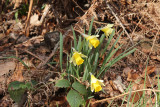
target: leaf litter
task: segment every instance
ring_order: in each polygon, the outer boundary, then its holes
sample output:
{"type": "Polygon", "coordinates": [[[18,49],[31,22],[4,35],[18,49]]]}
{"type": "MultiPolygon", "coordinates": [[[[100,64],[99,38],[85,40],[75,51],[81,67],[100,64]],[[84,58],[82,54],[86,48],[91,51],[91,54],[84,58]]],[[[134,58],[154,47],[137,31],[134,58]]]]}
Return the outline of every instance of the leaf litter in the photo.
{"type": "MultiPolygon", "coordinates": [[[[158,93],[154,90],[158,90],[159,74],[159,58],[160,53],[159,46],[160,48],[159,41],[159,14],[160,10],[158,8],[160,2],[158,1],[147,0],[146,2],[139,0],[135,2],[128,2],[131,0],[122,0],[118,1],[112,0],[108,1],[109,4],[113,12],[107,7],[105,1],[87,0],[82,2],[65,0],[66,4],[71,3],[68,7],[63,3],[59,1],[49,1],[50,6],[43,0],[33,4],[31,11],[31,15],[28,28],[28,38],[26,35],[24,30],[26,23],[27,15],[19,14],[18,18],[19,22],[16,22],[14,9],[19,9],[24,4],[29,3],[29,1],[22,2],[21,0],[16,0],[11,2],[9,6],[2,2],[4,7],[6,7],[1,15],[2,19],[0,23],[1,30],[0,31],[0,61],[6,60],[2,63],[0,63],[1,68],[0,76],[2,77],[0,83],[0,102],[1,102],[0,106],[8,106],[14,103],[10,98],[7,93],[5,93],[10,82],[14,80],[21,81],[29,81],[33,79],[39,82],[38,87],[34,93],[30,93],[27,100],[31,102],[31,106],[56,106],[55,104],[62,106],[69,106],[69,105],[66,99],[66,94],[64,89],[54,87],[54,81],[60,78],[59,58],[59,48],[56,49],[54,43],[49,47],[45,40],[45,33],[58,31],[65,35],[64,43],[63,55],[65,59],[70,51],[73,39],[73,35],[70,24],[74,27],[76,33],[80,33],[84,31],[84,24],[86,27],[86,31],[88,31],[91,19],[94,15],[95,19],[93,25],[93,29],[96,29],[111,22],[115,24],[116,32],[122,31],[122,26],[113,14],[114,11],[125,28],[127,32],[123,34],[117,44],[124,44],[114,57],[120,54],[128,47],[133,46],[127,36],[128,33],[131,37],[137,49],[134,53],[128,56],[115,64],[109,70],[104,76],[105,84],[104,90],[106,94],[100,92],[95,97],[91,99],[91,106],[109,106],[121,105],[124,99],[123,105],[129,104],[135,106],[144,94],[146,98],[151,99],[147,101],[146,106],[156,105],[158,93]],[[14,58],[8,58],[4,59],[4,57],[17,56],[31,69],[26,68],[20,60],[10,61],[10,59],[16,59],[14,58]],[[52,56],[45,64],[38,68],[40,63],[47,59],[50,55],[52,56]],[[127,93],[127,89],[129,93],[125,96],[117,97],[120,95],[127,93]],[[46,4],[45,8],[41,10],[42,4],[46,4]],[[102,99],[106,99],[108,103],[101,101],[102,99]],[[144,87],[151,90],[143,91],[144,87]],[[52,50],[55,49],[57,50],[54,54],[52,50]],[[52,83],[48,82],[53,79],[52,83]],[[148,56],[150,59],[146,60],[148,56]],[[148,66],[146,67],[148,60],[148,66]],[[108,101],[107,98],[111,98],[108,101]]],[[[55,36],[50,36],[58,43],[59,39],[55,36]]],[[[66,60],[62,61],[64,65],[66,60]]],[[[29,105],[26,102],[24,106],[29,105]]],[[[108,54],[106,53],[103,57],[108,54]]]]}

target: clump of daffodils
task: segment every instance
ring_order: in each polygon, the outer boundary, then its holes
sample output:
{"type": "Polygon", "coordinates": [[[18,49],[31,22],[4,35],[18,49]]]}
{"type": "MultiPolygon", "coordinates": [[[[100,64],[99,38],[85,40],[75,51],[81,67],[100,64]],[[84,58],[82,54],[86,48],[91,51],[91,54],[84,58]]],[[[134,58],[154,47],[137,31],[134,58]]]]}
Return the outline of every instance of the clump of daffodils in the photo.
{"type": "Polygon", "coordinates": [[[103,84],[103,80],[98,80],[92,73],[91,75],[91,91],[94,92],[92,91],[98,92],[102,90],[102,86],[106,86],[103,84]]]}
{"type": "Polygon", "coordinates": [[[71,64],[73,61],[74,66],[79,65],[80,65],[85,61],[81,58],[86,58],[88,56],[86,56],[80,52],[77,52],[73,47],[73,55],[70,61],[71,64]]]}
{"type": "Polygon", "coordinates": [[[102,28],[101,27],[101,32],[102,30],[105,34],[107,38],[112,32],[113,30],[113,28],[112,28],[114,24],[108,24],[108,25],[102,28]]]}
{"type": "Polygon", "coordinates": [[[92,45],[95,49],[100,43],[100,42],[98,38],[96,38],[100,36],[98,35],[94,35],[90,36],[82,33],[82,35],[88,42],[89,40],[89,48],[92,49],[92,45]]]}

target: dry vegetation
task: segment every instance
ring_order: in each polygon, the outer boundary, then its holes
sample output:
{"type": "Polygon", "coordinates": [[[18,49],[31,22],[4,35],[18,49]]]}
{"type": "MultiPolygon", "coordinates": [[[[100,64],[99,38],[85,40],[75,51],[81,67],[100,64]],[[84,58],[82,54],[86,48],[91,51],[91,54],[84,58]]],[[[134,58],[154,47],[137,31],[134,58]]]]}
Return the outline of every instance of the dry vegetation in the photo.
{"type": "Polygon", "coordinates": [[[64,38],[63,57],[64,57],[63,64],[66,65],[66,57],[71,49],[71,41],[73,41],[73,35],[71,25],[72,25],[77,34],[85,30],[88,31],[92,17],[94,16],[93,29],[93,33],[95,33],[96,29],[113,22],[116,34],[113,43],[120,32],[124,31],[115,48],[122,44],[124,44],[113,57],[113,58],[132,46],[138,49],[134,53],[122,59],[112,66],[104,76],[105,84],[104,90],[106,94],[101,92],[96,94],[96,98],[91,98],[90,105],[92,107],[108,106],[110,104],[111,107],[117,106],[128,106],[132,104],[135,106],[139,105],[144,106],[137,102],[141,97],[145,96],[145,99],[151,99],[146,101],[145,106],[149,107],[153,106],[158,106],[159,96],[159,90],[158,82],[159,84],[160,60],[160,31],[159,33],[160,25],[160,2],[157,0],[34,0],[11,0],[1,0],[0,9],[0,83],[0,106],[5,107],[15,105],[14,101],[10,97],[8,91],[8,86],[11,81],[27,81],[34,80],[38,82],[34,91],[29,91],[21,106],[47,106],[53,107],[57,105],[65,107],[69,105],[66,99],[65,89],[58,88],[54,87],[56,79],[57,81],[65,71],[60,72],[59,61],[59,33],[61,32],[64,38]],[[29,69],[23,65],[21,61],[23,61],[29,68],[29,69]]]}

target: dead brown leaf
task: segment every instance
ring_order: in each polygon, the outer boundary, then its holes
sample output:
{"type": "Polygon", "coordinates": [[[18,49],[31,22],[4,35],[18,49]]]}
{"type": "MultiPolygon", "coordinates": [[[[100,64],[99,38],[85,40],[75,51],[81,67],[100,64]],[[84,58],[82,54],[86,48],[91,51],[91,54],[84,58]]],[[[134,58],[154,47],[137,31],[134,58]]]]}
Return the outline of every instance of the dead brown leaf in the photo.
{"type": "Polygon", "coordinates": [[[146,70],[146,67],[143,71],[142,77],[145,77],[145,72],[148,72],[146,74],[150,75],[150,74],[154,72],[156,68],[155,66],[148,66],[146,70]]]}
{"type": "Polygon", "coordinates": [[[140,76],[136,71],[132,70],[129,72],[128,73],[127,81],[134,81],[140,76]]]}
{"type": "Polygon", "coordinates": [[[58,105],[59,106],[64,106],[69,107],[69,105],[65,96],[61,96],[63,97],[54,97],[52,101],[50,103],[49,107],[54,107],[58,105]]]}
{"type": "Polygon", "coordinates": [[[9,73],[10,69],[12,71],[15,69],[16,65],[14,61],[7,61],[9,62],[0,63],[0,76],[5,75],[3,74],[9,73]]]}
{"type": "MultiPolygon", "coordinates": [[[[138,91],[140,92],[135,92],[131,94],[130,102],[136,103],[142,96],[143,95],[143,91],[138,91]]],[[[143,85],[135,84],[133,84],[132,89],[132,91],[142,89],[140,88],[144,86],[143,85]]]]}
{"type": "Polygon", "coordinates": [[[123,76],[128,75],[128,71],[129,72],[132,70],[128,67],[127,67],[123,69],[123,76]]]}
{"type": "Polygon", "coordinates": [[[14,9],[18,8],[23,1],[24,0],[12,0],[12,2],[14,5],[14,9]]]}
{"type": "Polygon", "coordinates": [[[5,36],[5,34],[4,33],[0,33],[0,40],[2,40],[5,36]]]}
{"type": "Polygon", "coordinates": [[[12,81],[18,81],[23,82],[24,80],[24,78],[22,74],[22,70],[24,69],[24,65],[23,67],[22,63],[19,62],[16,67],[16,69],[14,73],[11,78],[12,78],[12,81]]]}
{"type": "Polygon", "coordinates": [[[160,61],[160,56],[157,55],[157,56],[152,55],[151,58],[152,59],[160,61]]]}
{"type": "Polygon", "coordinates": [[[130,102],[136,103],[142,96],[143,95],[143,91],[139,91],[141,92],[136,92],[131,94],[130,102]]]}
{"type": "Polygon", "coordinates": [[[109,82],[111,86],[112,86],[114,90],[120,91],[122,93],[125,91],[123,90],[127,88],[125,86],[122,82],[122,80],[120,76],[117,76],[117,77],[114,81],[110,80],[109,82]]]}
{"type": "Polygon", "coordinates": [[[50,8],[50,5],[46,5],[43,11],[43,13],[41,19],[39,21],[39,17],[38,14],[35,13],[34,15],[30,17],[30,24],[33,26],[40,26],[42,23],[48,12],[50,8]]]}
{"type": "Polygon", "coordinates": [[[90,102],[90,106],[93,107],[97,107],[98,105],[99,104],[94,104],[95,101],[97,101],[93,98],[92,98],[88,101],[86,102],[90,102]]]}

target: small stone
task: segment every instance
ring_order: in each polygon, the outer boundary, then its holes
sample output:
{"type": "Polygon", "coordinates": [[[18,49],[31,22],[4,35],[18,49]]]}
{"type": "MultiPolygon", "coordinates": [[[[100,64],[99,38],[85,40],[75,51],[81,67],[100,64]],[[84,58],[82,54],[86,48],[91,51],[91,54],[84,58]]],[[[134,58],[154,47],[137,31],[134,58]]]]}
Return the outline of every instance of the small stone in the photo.
{"type": "Polygon", "coordinates": [[[60,38],[60,32],[56,31],[54,31],[52,32],[46,33],[44,36],[44,40],[46,45],[47,45],[49,49],[56,47],[55,46],[58,42],[60,38]]]}

